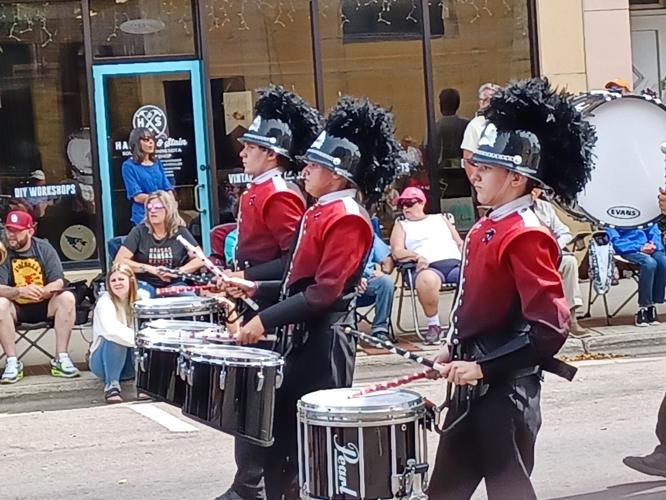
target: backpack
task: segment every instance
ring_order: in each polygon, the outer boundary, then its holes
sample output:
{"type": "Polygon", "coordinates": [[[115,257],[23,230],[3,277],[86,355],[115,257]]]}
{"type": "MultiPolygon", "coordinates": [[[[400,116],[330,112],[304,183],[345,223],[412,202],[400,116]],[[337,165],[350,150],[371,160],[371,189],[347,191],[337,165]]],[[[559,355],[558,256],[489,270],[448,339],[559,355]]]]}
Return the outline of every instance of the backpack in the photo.
{"type": "Polygon", "coordinates": [[[600,295],[606,294],[610,289],[613,279],[615,270],[614,259],[614,251],[608,235],[605,231],[596,231],[592,236],[589,246],[589,276],[596,293],[600,295]]]}

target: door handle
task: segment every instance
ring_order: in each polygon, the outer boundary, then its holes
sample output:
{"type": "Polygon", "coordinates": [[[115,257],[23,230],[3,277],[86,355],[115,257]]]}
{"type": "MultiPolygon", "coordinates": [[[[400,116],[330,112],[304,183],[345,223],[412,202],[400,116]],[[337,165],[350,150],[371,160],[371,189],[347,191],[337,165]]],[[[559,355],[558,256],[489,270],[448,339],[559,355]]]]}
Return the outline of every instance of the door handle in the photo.
{"type": "Polygon", "coordinates": [[[194,198],[195,210],[199,213],[203,214],[207,211],[206,209],[201,207],[200,196],[200,190],[205,188],[205,186],[199,183],[198,182],[194,187],[194,198]]]}

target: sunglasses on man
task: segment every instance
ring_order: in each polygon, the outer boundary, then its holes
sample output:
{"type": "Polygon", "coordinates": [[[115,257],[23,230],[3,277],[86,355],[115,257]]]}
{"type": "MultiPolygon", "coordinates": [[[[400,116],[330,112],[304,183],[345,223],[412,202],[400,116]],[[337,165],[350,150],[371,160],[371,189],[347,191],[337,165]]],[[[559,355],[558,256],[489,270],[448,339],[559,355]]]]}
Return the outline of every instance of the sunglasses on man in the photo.
{"type": "Polygon", "coordinates": [[[398,208],[402,209],[405,208],[410,208],[421,202],[420,200],[416,199],[410,199],[406,200],[402,200],[398,202],[398,208]]]}

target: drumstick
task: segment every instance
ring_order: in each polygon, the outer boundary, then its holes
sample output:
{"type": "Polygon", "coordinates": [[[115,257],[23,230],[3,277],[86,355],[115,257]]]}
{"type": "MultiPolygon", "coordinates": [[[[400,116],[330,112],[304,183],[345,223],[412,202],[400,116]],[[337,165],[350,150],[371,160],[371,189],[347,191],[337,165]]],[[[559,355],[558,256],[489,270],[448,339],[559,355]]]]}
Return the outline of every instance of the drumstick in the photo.
{"type": "MultiPolygon", "coordinates": [[[[176,238],[187,250],[191,251],[200,259],[201,259],[206,267],[217,276],[227,283],[234,284],[251,289],[255,287],[255,283],[251,281],[228,276],[205,255],[202,250],[188,242],[182,235],[178,235],[176,238]]],[[[248,297],[243,297],[243,299],[249,307],[256,311],[260,308],[255,301],[248,297]]]]}
{"type": "Polygon", "coordinates": [[[372,385],[357,392],[351,395],[352,398],[359,397],[372,393],[398,387],[427,377],[427,371],[419,371],[412,374],[400,377],[372,385]]]}
{"type": "Polygon", "coordinates": [[[376,347],[385,349],[392,353],[403,357],[408,360],[412,361],[425,366],[429,368],[439,370],[443,368],[442,364],[438,363],[419,355],[398,347],[393,343],[387,340],[384,341],[349,327],[344,327],[344,333],[352,335],[363,341],[376,347]]]}
{"type": "MultiPolygon", "coordinates": [[[[371,336],[349,327],[345,327],[344,332],[352,335],[376,347],[385,349],[392,353],[399,355],[408,360],[418,363],[427,367],[441,372],[444,367],[441,363],[435,362],[429,359],[414,353],[398,347],[390,341],[383,341],[371,336]]],[[[477,385],[477,380],[469,382],[469,385],[477,385]]]]}
{"type": "Polygon", "coordinates": [[[158,269],[168,274],[174,275],[184,280],[192,281],[199,284],[203,285],[207,285],[211,283],[211,278],[208,276],[192,273],[187,273],[177,269],[174,269],[163,266],[159,266],[158,269]]]}

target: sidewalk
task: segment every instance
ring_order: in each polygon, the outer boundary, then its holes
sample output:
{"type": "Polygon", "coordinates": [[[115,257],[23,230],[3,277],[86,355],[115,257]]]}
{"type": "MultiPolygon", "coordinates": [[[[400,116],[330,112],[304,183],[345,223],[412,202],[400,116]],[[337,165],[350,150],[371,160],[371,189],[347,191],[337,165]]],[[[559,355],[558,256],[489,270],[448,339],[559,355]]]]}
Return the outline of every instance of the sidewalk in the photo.
{"type": "MultiPolygon", "coordinates": [[[[613,321],[611,326],[606,325],[601,300],[593,305],[590,319],[579,320],[580,325],[588,329],[588,335],[583,338],[569,337],[558,356],[573,360],[593,356],[630,356],[655,355],[666,353],[666,306],[662,305],[659,309],[660,317],[664,322],[659,325],[639,328],[633,325],[633,314],[636,306],[633,299],[613,321]]],[[[102,384],[91,372],[83,371],[80,378],[70,380],[39,373],[39,368],[31,368],[33,375],[28,374],[21,382],[13,385],[0,385],[0,412],[2,399],[42,394],[74,391],[97,390],[102,391],[102,384]]],[[[391,354],[368,355],[360,351],[357,355],[357,369],[364,371],[364,367],[402,365],[409,363],[401,357],[391,354]]],[[[625,279],[612,289],[608,297],[609,309],[613,312],[636,287],[633,283],[625,279]]],[[[443,294],[440,300],[440,311],[448,311],[451,307],[452,294],[443,294]]],[[[440,349],[436,346],[425,346],[417,344],[422,350],[418,353],[429,358],[440,349]]],[[[408,315],[405,324],[411,324],[411,312],[407,310],[402,313],[408,315]]],[[[587,283],[581,283],[585,296],[587,293],[587,283]]],[[[420,324],[425,324],[424,317],[419,317],[420,324]]],[[[83,368],[83,364],[77,363],[79,367],[83,368]]]]}

